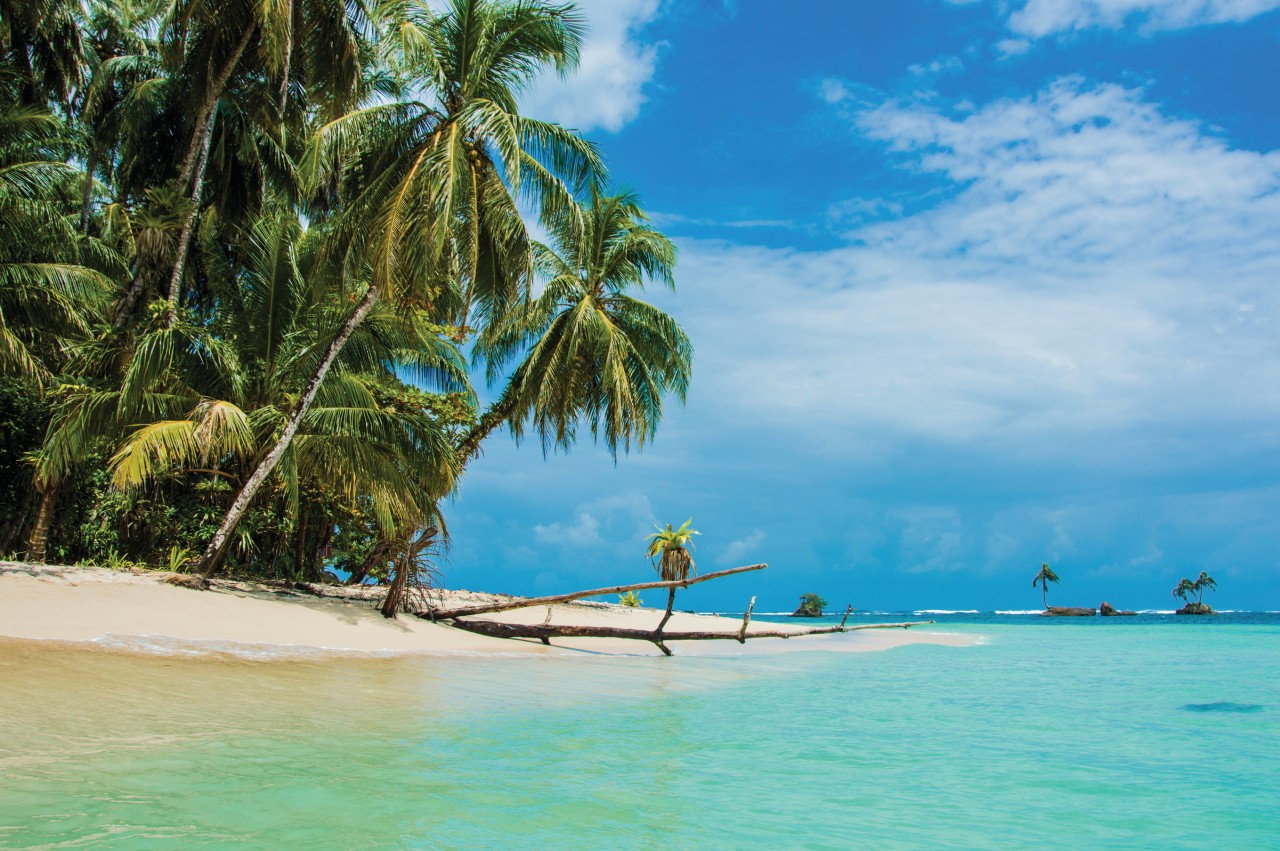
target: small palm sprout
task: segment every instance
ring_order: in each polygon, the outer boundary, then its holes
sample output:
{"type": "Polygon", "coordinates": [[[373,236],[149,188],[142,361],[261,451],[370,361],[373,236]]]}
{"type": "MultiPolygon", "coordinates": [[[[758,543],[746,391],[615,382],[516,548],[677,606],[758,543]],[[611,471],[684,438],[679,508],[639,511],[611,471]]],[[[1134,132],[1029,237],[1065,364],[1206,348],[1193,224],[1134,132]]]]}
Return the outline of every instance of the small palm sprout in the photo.
{"type": "Polygon", "coordinates": [[[669,523],[665,530],[655,525],[658,531],[648,536],[649,544],[647,553],[663,581],[683,581],[696,574],[694,561],[686,548],[696,549],[691,542],[692,536],[700,534],[698,531],[690,529],[691,517],[682,526],[675,530],[669,523]]]}
{"type": "Polygon", "coordinates": [[[1047,584],[1051,582],[1055,584],[1059,583],[1059,578],[1049,566],[1047,563],[1042,563],[1042,567],[1033,581],[1033,588],[1039,585],[1042,590],[1042,602],[1047,610],[1047,584]]]}
{"type": "Polygon", "coordinates": [[[638,608],[642,606],[643,602],[640,596],[633,591],[629,591],[619,595],[619,604],[625,607],[638,608]]]}

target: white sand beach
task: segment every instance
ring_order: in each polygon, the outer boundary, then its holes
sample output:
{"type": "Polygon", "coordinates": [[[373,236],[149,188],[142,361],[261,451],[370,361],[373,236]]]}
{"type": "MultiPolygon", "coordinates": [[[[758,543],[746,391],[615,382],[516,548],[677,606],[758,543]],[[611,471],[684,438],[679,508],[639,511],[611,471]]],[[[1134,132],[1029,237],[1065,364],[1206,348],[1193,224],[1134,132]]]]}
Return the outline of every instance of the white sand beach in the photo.
{"type": "MultiPolygon", "coordinates": [[[[164,573],[118,571],[95,567],[51,566],[0,561],[0,637],[77,642],[95,642],[125,649],[158,650],[180,644],[185,648],[219,650],[267,646],[285,649],[359,653],[382,652],[454,654],[569,654],[580,652],[652,655],[660,653],[650,642],[599,638],[563,638],[546,647],[537,640],[511,640],[482,636],[408,615],[391,620],[382,617],[375,606],[383,590],[322,587],[325,597],[264,584],[217,580],[208,592],[167,585],[164,573]]],[[[673,645],[678,656],[810,649],[881,650],[913,643],[969,644],[969,637],[917,628],[910,630],[876,630],[832,636],[803,637],[793,641],[765,638],[742,645],[732,641],[683,642],[673,645]]],[[[552,606],[552,623],[650,629],[661,619],[661,610],[587,602],[552,606]]],[[[666,629],[736,633],[742,625],[739,619],[675,613],[666,629]]],[[[547,618],[548,606],[484,615],[486,619],[540,624],[547,618]]],[[[459,591],[441,591],[443,601],[456,605],[489,601],[496,595],[459,591]]],[[[803,625],[755,623],[748,632],[764,629],[803,630],[803,625]]]]}

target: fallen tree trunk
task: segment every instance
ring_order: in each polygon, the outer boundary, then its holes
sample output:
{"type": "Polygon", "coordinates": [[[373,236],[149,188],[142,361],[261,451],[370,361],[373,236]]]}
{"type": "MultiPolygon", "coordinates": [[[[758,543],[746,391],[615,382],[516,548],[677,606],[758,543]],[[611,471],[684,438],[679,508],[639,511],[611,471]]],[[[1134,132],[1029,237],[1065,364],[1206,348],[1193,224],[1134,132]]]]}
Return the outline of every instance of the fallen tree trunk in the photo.
{"type": "Polygon", "coordinates": [[[807,629],[798,631],[764,630],[753,632],[746,632],[748,617],[744,617],[744,629],[733,632],[691,631],[664,632],[660,629],[648,630],[616,627],[539,624],[518,624],[479,620],[454,620],[452,626],[471,632],[493,637],[511,639],[523,638],[538,639],[547,644],[552,637],[584,637],[641,640],[652,642],[666,655],[670,656],[671,652],[665,645],[666,641],[733,640],[744,644],[747,639],[764,638],[788,638],[811,635],[841,633],[870,629],[905,628],[936,623],[931,621],[846,626],[843,620],[840,625],[807,629]]]}
{"type": "Polygon", "coordinates": [[[487,613],[566,602],[582,598],[657,588],[675,589],[735,574],[765,569],[768,565],[763,563],[719,571],[684,580],[670,581],[657,581],[587,590],[565,594],[521,599],[449,609],[436,608],[413,613],[419,617],[435,621],[487,613]]]}

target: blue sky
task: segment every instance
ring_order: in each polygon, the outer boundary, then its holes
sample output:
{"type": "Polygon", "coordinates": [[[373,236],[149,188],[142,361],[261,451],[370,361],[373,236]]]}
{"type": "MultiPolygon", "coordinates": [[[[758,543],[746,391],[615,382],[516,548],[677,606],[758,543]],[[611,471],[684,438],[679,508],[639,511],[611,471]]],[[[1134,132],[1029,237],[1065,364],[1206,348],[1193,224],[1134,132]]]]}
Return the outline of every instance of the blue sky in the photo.
{"type": "Polygon", "coordinates": [[[680,606],[740,610],[754,594],[762,611],[788,609],[804,591],[862,608],[1029,609],[1040,602],[1029,581],[1045,560],[1063,577],[1051,602],[1170,609],[1176,579],[1206,569],[1219,579],[1218,608],[1280,609],[1280,102],[1280,0],[1074,0],[811,2],[788,9],[766,0],[590,0],[582,3],[592,27],[578,76],[548,81],[526,97],[525,112],[578,128],[602,145],[617,183],[637,189],[656,223],[681,246],[677,296],[651,292],[687,329],[698,352],[688,406],[672,404],[654,445],[617,461],[589,443],[544,459],[537,446],[493,438],[447,510],[454,542],[447,573],[449,586],[539,594],[650,578],[642,540],[653,524],[695,519],[701,571],[766,560],[770,570],[688,590],[680,606]]]}

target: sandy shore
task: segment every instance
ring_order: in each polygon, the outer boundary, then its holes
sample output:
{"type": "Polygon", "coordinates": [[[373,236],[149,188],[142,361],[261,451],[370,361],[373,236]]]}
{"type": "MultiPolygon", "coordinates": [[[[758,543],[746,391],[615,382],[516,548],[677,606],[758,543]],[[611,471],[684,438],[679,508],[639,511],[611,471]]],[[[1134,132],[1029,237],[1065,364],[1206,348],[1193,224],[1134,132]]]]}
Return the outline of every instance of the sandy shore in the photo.
{"type": "MultiPolygon", "coordinates": [[[[165,574],[116,571],[103,568],[33,565],[0,561],[0,637],[79,642],[150,652],[197,652],[203,649],[261,655],[264,648],[358,653],[401,652],[452,654],[559,654],[587,652],[651,655],[659,651],[647,642],[589,638],[556,640],[550,648],[537,641],[493,639],[410,616],[387,620],[376,609],[380,589],[320,588],[325,597],[257,583],[217,581],[210,591],[196,591],[165,584],[165,574]]],[[[968,637],[918,630],[880,630],[795,640],[763,639],[742,645],[731,641],[686,642],[675,645],[678,655],[695,655],[811,649],[880,650],[912,643],[969,644],[968,637]]],[[[661,610],[587,602],[553,606],[552,623],[653,629],[662,615],[661,610]]],[[[738,632],[740,620],[676,613],[667,629],[738,632]]],[[[547,616],[546,606],[483,616],[488,619],[540,624],[547,616]]],[[[459,604],[492,600],[498,595],[444,590],[444,602],[459,604]]],[[[778,629],[780,625],[752,623],[754,629],[778,629]]],[[[802,626],[782,625],[782,629],[801,630],[802,626]]]]}

